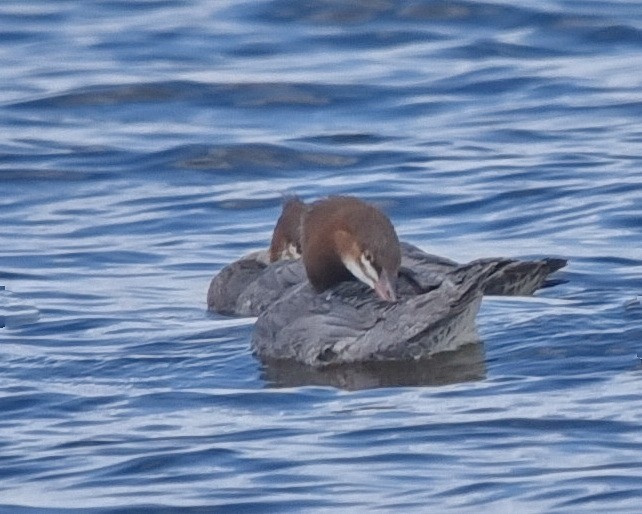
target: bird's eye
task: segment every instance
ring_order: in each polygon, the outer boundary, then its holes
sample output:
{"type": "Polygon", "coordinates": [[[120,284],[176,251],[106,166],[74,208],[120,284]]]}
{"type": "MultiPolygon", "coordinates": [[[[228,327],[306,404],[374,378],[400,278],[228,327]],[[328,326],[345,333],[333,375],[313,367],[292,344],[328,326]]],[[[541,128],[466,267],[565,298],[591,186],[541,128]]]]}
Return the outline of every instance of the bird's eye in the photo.
{"type": "Polygon", "coordinates": [[[366,250],[364,253],[364,256],[367,261],[371,263],[372,263],[373,259],[373,257],[370,251],[366,250]]]}

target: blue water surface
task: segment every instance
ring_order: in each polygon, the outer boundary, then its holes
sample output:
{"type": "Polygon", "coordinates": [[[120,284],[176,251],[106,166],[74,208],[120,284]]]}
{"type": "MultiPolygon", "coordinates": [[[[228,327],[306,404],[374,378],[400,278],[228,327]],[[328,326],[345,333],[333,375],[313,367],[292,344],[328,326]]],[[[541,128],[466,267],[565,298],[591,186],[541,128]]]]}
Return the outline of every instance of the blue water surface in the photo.
{"type": "Polygon", "coordinates": [[[265,0],[3,1],[0,5],[0,417],[0,511],[24,513],[191,512],[639,512],[642,491],[642,153],[642,2],[577,0],[508,2],[405,0],[265,0]],[[570,265],[559,275],[566,283],[525,298],[485,298],[477,321],[484,344],[436,358],[430,368],[381,369],[370,367],[333,374],[261,365],[250,353],[253,319],[226,318],[205,311],[208,282],[224,264],[267,245],[285,193],[311,200],[330,194],[354,194],[377,204],[391,217],[401,237],[431,252],[462,261],[485,256],[566,257],[570,265]]]}

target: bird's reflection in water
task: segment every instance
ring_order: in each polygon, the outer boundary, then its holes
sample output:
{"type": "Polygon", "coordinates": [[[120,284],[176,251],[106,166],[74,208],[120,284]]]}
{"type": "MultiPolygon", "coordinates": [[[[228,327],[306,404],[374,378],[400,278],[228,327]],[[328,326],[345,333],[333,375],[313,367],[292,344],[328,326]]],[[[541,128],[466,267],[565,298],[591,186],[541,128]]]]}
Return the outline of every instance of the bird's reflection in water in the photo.
{"type": "Polygon", "coordinates": [[[293,361],[272,361],[264,363],[262,377],[267,383],[267,387],[291,387],[313,385],[330,386],[348,390],[356,390],[373,388],[407,386],[435,386],[480,380],[485,377],[486,372],[484,347],[482,343],[471,343],[453,351],[437,353],[431,357],[415,361],[397,361],[391,362],[379,361],[331,366],[324,368],[315,368],[293,361]]]}

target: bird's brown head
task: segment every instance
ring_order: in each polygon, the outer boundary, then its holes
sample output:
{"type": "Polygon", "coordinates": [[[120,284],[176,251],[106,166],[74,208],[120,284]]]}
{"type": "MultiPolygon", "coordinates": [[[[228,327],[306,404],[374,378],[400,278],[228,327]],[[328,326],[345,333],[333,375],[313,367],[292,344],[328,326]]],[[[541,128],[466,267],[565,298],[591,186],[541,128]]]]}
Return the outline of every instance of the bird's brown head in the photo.
{"type": "Polygon", "coordinates": [[[318,201],[311,205],[303,217],[302,238],[303,260],[309,280],[318,291],[322,291],[342,281],[356,278],[371,287],[381,299],[388,301],[396,301],[395,287],[397,276],[401,261],[401,253],[398,237],[390,220],[377,208],[356,198],[338,196],[318,201]]]}
{"type": "Polygon", "coordinates": [[[302,201],[295,197],[291,197],[286,200],[283,206],[282,212],[275,227],[272,238],[269,252],[270,262],[287,259],[298,259],[301,255],[301,221],[302,215],[305,209],[305,205],[302,201]]]}

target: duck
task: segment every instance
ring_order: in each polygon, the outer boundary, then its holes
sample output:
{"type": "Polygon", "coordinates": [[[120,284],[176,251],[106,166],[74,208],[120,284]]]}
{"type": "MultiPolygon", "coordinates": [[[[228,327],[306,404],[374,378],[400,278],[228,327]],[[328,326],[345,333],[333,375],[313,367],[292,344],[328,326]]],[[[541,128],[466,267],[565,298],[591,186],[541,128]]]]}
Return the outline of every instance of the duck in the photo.
{"type": "Polygon", "coordinates": [[[254,354],[263,362],[292,361],[314,368],[379,361],[416,361],[478,341],[475,319],[484,294],[529,294],[543,285],[549,274],[567,264],[564,259],[545,259],[538,261],[524,261],[502,258],[480,259],[464,264],[428,254],[408,243],[401,243],[389,218],[376,207],[352,196],[334,196],[306,204],[296,198],[287,200],[275,228],[269,250],[247,256],[226,267],[212,280],[208,293],[208,307],[220,313],[257,316],[251,343],[254,354]]]}
{"type": "MultiPolygon", "coordinates": [[[[379,285],[380,292],[387,292],[388,298],[380,295],[381,300],[393,299],[394,289],[390,281],[396,267],[401,270],[404,277],[414,276],[418,279],[434,284],[443,276],[458,275],[463,265],[448,258],[430,254],[411,244],[399,240],[389,219],[377,208],[354,197],[346,196],[334,196],[307,205],[297,197],[286,197],[268,249],[253,252],[224,267],[211,280],[207,295],[208,310],[225,315],[249,317],[257,317],[290,289],[310,281],[321,291],[332,283],[355,279],[361,280],[378,294],[376,284],[366,277],[373,276],[372,268],[366,274],[368,259],[377,253],[378,258],[384,248],[382,241],[387,240],[394,252],[385,255],[385,275],[379,285]],[[361,238],[361,244],[357,240],[347,265],[334,256],[326,267],[328,244],[338,237],[345,248],[349,243],[346,238],[347,233],[361,238]],[[378,246],[363,253],[363,259],[356,253],[365,240],[378,241],[378,246]],[[338,229],[350,219],[354,219],[351,230],[338,229]],[[397,265],[397,247],[401,254],[401,264],[397,265]],[[381,230],[388,239],[381,239],[381,230]],[[305,224],[309,230],[302,230],[305,224]]],[[[502,264],[483,282],[483,295],[527,296],[542,288],[557,285],[562,281],[549,276],[567,265],[567,260],[559,258],[547,258],[536,260],[524,260],[504,258],[485,258],[473,262],[502,264]]]]}

